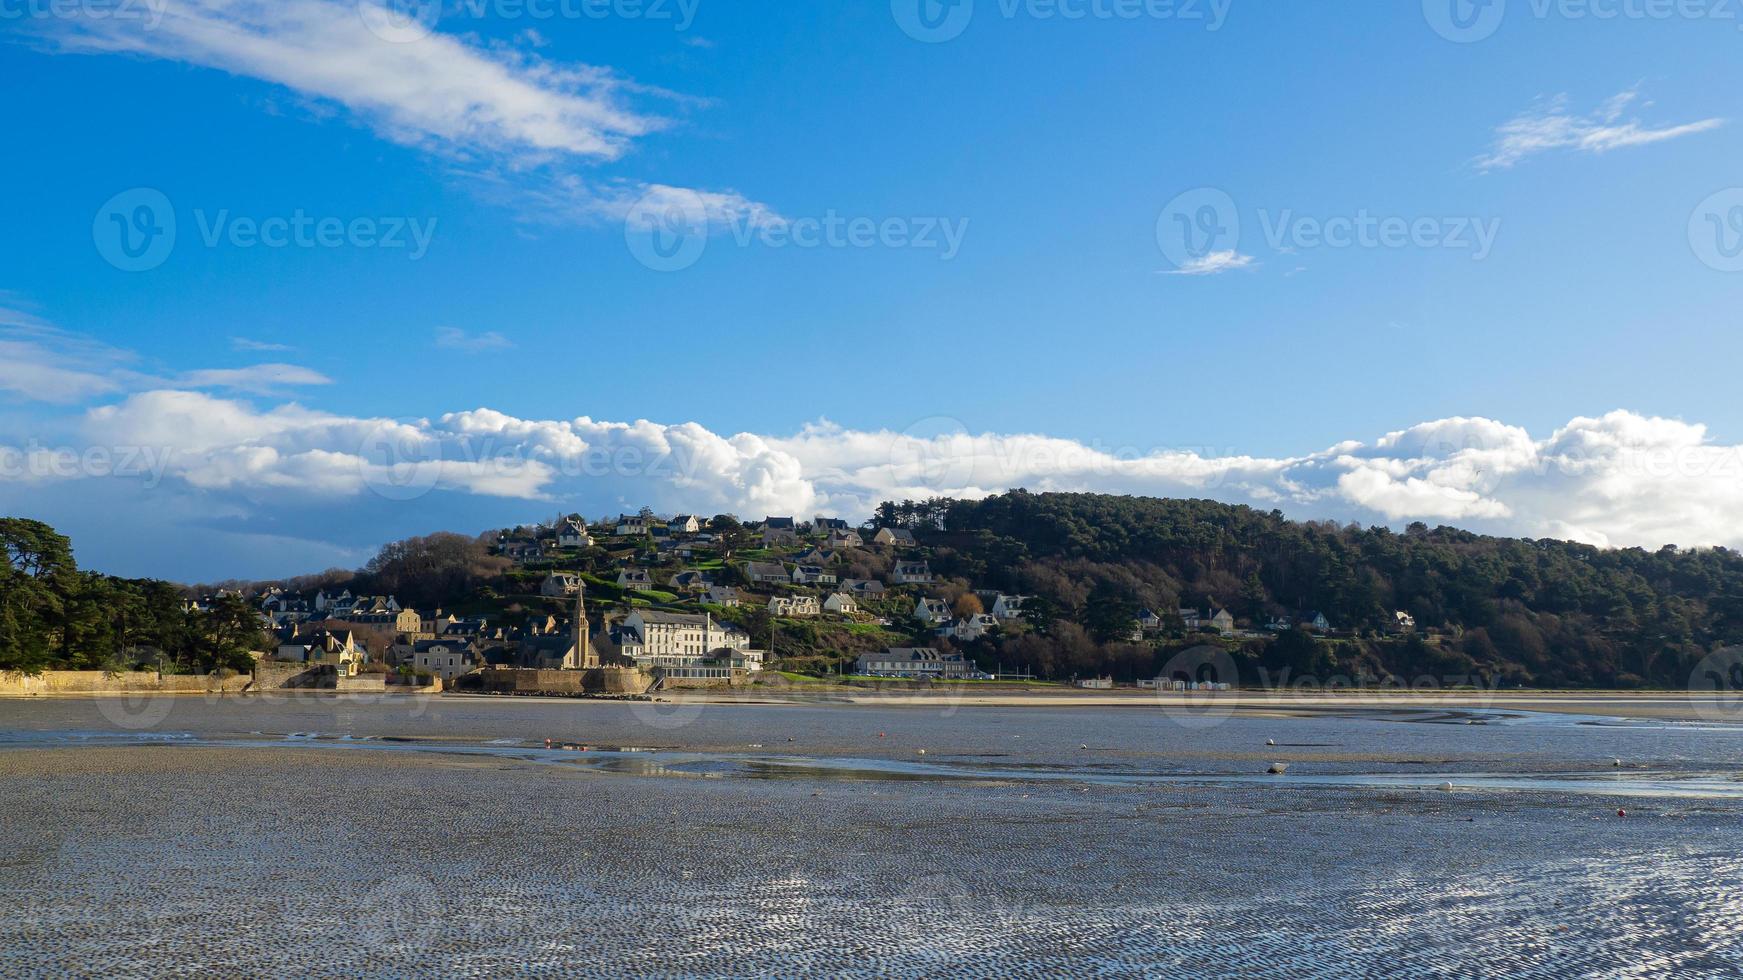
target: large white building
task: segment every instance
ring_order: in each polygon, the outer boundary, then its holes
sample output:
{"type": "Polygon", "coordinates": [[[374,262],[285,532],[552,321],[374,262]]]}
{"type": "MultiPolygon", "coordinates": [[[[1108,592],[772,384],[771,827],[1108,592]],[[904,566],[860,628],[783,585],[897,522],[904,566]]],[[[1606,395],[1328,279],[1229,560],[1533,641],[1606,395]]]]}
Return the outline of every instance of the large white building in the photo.
{"type": "MultiPolygon", "coordinates": [[[[738,658],[749,651],[750,636],[733,624],[715,622],[709,612],[698,615],[637,609],[625,619],[619,632],[621,652],[642,667],[687,667],[720,657],[723,650],[738,658]]],[[[760,669],[760,657],[748,658],[758,665],[749,669],[760,669]]]]}

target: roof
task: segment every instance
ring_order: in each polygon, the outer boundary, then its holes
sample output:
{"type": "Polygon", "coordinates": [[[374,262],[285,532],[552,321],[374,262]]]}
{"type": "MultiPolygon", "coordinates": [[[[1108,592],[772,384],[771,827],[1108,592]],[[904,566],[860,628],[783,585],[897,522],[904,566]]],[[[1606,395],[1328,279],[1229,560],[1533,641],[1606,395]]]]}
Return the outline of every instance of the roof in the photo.
{"type": "Polygon", "coordinates": [[[764,523],[766,528],[775,529],[794,529],[794,519],[790,517],[767,517],[764,523]]]}
{"type": "Polygon", "coordinates": [[[675,613],[652,610],[638,610],[631,615],[639,615],[642,621],[646,623],[674,625],[691,625],[700,626],[705,624],[708,620],[707,616],[699,614],[687,614],[675,613]]]}

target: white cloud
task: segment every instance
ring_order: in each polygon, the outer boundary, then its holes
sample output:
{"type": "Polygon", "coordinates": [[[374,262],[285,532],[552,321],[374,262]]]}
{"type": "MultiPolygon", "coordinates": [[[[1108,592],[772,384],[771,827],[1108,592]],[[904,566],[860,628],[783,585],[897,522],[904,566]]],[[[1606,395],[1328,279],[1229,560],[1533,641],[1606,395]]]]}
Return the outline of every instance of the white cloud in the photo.
{"type": "MultiPolygon", "coordinates": [[[[1487,419],[1447,419],[1288,458],[1218,454],[1192,447],[1120,448],[1036,434],[974,434],[952,423],[900,432],[850,430],[822,421],[787,436],[716,433],[697,423],[613,422],[589,418],[533,420],[481,408],[420,420],[355,419],[288,404],[265,410],[197,391],[146,391],[87,413],[81,435],[91,446],[142,448],[164,462],[164,484],[153,493],[199,493],[226,507],[265,517],[288,507],[317,508],[305,524],[314,528],[365,506],[386,505],[410,531],[498,525],[559,507],[599,513],[648,505],[662,511],[734,512],[748,517],[829,512],[864,518],[881,500],[992,494],[1012,487],[1210,498],[1282,510],[1291,516],[1379,523],[1446,522],[1489,533],[1571,539],[1614,546],[1743,545],[1743,447],[1713,443],[1700,425],[1624,412],[1575,420],[1544,437],[1487,419]]],[[[136,519],[152,520],[152,494],[142,494],[136,519]]],[[[41,478],[12,488],[48,494],[41,478]]]]}
{"type": "Polygon", "coordinates": [[[1247,268],[1253,265],[1254,261],[1253,257],[1233,250],[1212,251],[1202,257],[1190,260],[1177,269],[1164,270],[1164,274],[1194,276],[1210,275],[1247,268]]]}
{"type": "Polygon", "coordinates": [[[370,29],[360,3],[337,0],[161,0],[161,16],[155,26],[142,19],[92,15],[74,20],[77,29],[62,39],[71,51],[132,53],[189,63],[258,79],[342,105],[389,138],[406,143],[494,153],[567,154],[610,160],[621,156],[631,139],[662,127],[660,118],[624,106],[625,84],[606,70],[584,65],[557,65],[438,32],[411,41],[389,41],[370,29]]]}
{"type": "Polygon", "coordinates": [[[473,353],[507,349],[514,346],[510,340],[498,332],[490,331],[478,334],[469,334],[463,330],[451,327],[441,327],[436,330],[435,344],[438,348],[473,353]]]}
{"type": "MultiPolygon", "coordinates": [[[[125,53],[187,63],[279,85],[318,103],[340,106],[386,139],[427,150],[454,162],[454,175],[466,188],[507,198],[524,213],[552,217],[536,204],[551,198],[570,221],[621,217],[632,202],[665,186],[622,178],[583,179],[562,168],[569,164],[619,161],[639,137],[668,128],[672,120],[639,104],[655,99],[667,105],[695,101],[626,79],[603,67],[556,62],[470,36],[382,27],[382,7],[374,0],[151,0],[152,17],[124,17],[94,8],[49,22],[61,50],[84,53],[125,53]]],[[[736,193],[697,191],[734,212],[760,207],[736,193]]]]}
{"type": "Polygon", "coordinates": [[[264,341],[241,337],[232,337],[230,342],[233,349],[244,352],[257,353],[281,353],[296,350],[292,346],[280,343],[264,341]]]}
{"type": "Polygon", "coordinates": [[[333,384],[332,379],[320,373],[301,366],[279,363],[268,363],[233,369],[207,369],[188,372],[178,379],[179,384],[192,388],[220,388],[253,393],[272,393],[288,387],[333,384]]]}
{"type": "Polygon", "coordinates": [[[1570,113],[1566,95],[1543,100],[1498,128],[1495,140],[1489,151],[1476,161],[1480,170],[1508,169],[1527,157],[1552,150],[1567,149],[1600,154],[1618,148],[1650,144],[1710,130],[1723,124],[1723,118],[1709,118],[1680,124],[1648,125],[1635,118],[1623,119],[1624,114],[1638,98],[1638,90],[1630,89],[1613,97],[1595,112],[1584,116],[1570,113]]]}
{"type": "Polygon", "coordinates": [[[283,363],[269,363],[236,368],[198,369],[168,378],[141,369],[139,355],[89,337],[57,328],[31,314],[15,308],[0,306],[0,391],[26,401],[65,404],[87,402],[106,396],[153,387],[214,388],[268,395],[290,387],[332,384],[332,379],[307,367],[283,363]]]}

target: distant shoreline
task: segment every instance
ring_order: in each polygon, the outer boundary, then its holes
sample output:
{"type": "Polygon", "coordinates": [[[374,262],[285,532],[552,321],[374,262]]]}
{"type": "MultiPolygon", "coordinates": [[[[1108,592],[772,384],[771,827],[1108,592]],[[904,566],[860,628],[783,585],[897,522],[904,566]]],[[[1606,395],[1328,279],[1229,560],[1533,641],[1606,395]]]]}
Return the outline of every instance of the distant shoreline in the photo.
{"type": "MultiPolygon", "coordinates": [[[[1402,691],[1272,692],[1249,690],[1209,693],[1161,692],[1133,690],[1093,691],[1069,689],[968,691],[950,688],[889,690],[832,686],[824,688],[677,691],[654,694],[652,700],[681,704],[817,707],[1011,708],[1022,709],[1149,708],[1212,717],[1222,714],[1256,717],[1363,711],[1536,712],[1618,718],[1743,724],[1743,696],[1682,692],[1535,690],[1422,692],[1402,691]]],[[[107,700],[115,698],[210,698],[231,702],[338,699],[392,703],[414,698],[453,699],[575,704],[621,703],[620,699],[506,697],[472,693],[345,694],[318,690],[283,690],[257,693],[135,692],[47,692],[32,694],[0,694],[0,701],[47,700],[107,700]]]]}
{"type": "Polygon", "coordinates": [[[1395,710],[1513,710],[1620,717],[1743,722],[1743,696],[1687,692],[1533,690],[1428,692],[1357,690],[1307,692],[1242,690],[1212,693],[1060,690],[1044,691],[967,691],[950,689],[881,691],[873,689],[834,687],[825,690],[703,691],[662,693],[659,697],[676,702],[711,704],[772,704],[869,706],[1059,708],[1104,707],[1152,707],[1207,714],[1229,711],[1248,715],[1302,713],[1356,709],[1395,710]]]}

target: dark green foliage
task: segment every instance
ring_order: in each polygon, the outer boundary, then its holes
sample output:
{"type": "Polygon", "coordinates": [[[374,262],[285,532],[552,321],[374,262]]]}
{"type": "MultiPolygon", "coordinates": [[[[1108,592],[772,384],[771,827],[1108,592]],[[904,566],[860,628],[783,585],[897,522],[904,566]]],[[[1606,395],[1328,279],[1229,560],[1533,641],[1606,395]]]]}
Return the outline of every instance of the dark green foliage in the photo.
{"type": "MultiPolygon", "coordinates": [[[[1743,557],[1726,549],[1604,550],[1571,542],[1498,538],[1416,524],[1404,531],[1285,520],[1280,513],[1207,501],[1017,491],[978,501],[939,500],[883,505],[877,523],[909,527],[933,552],[933,567],[945,575],[972,575],[976,586],[1042,595],[1049,613],[1077,622],[1106,644],[1128,602],[1142,603],[1168,617],[1177,606],[1223,606],[1259,627],[1267,616],[1320,610],[1344,636],[1336,667],[1396,674],[1461,672],[1547,686],[1684,686],[1695,663],[1716,645],[1743,641],[1743,557]],[[1418,637],[1381,638],[1399,610],[1413,615],[1419,630],[1436,633],[1433,646],[1418,637]]],[[[1304,672],[1303,662],[1326,668],[1326,658],[1296,648],[1301,640],[1288,636],[1266,658],[1304,672]]]]}
{"type": "Polygon", "coordinates": [[[221,669],[248,669],[249,651],[261,649],[267,640],[260,615],[246,600],[233,596],[218,599],[209,611],[187,610],[183,591],[169,583],[151,580],[125,580],[77,570],[69,540],[41,522],[12,518],[0,519],[0,535],[8,560],[0,572],[0,669],[35,673],[45,669],[125,669],[140,665],[203,673],[221,669]]]}

